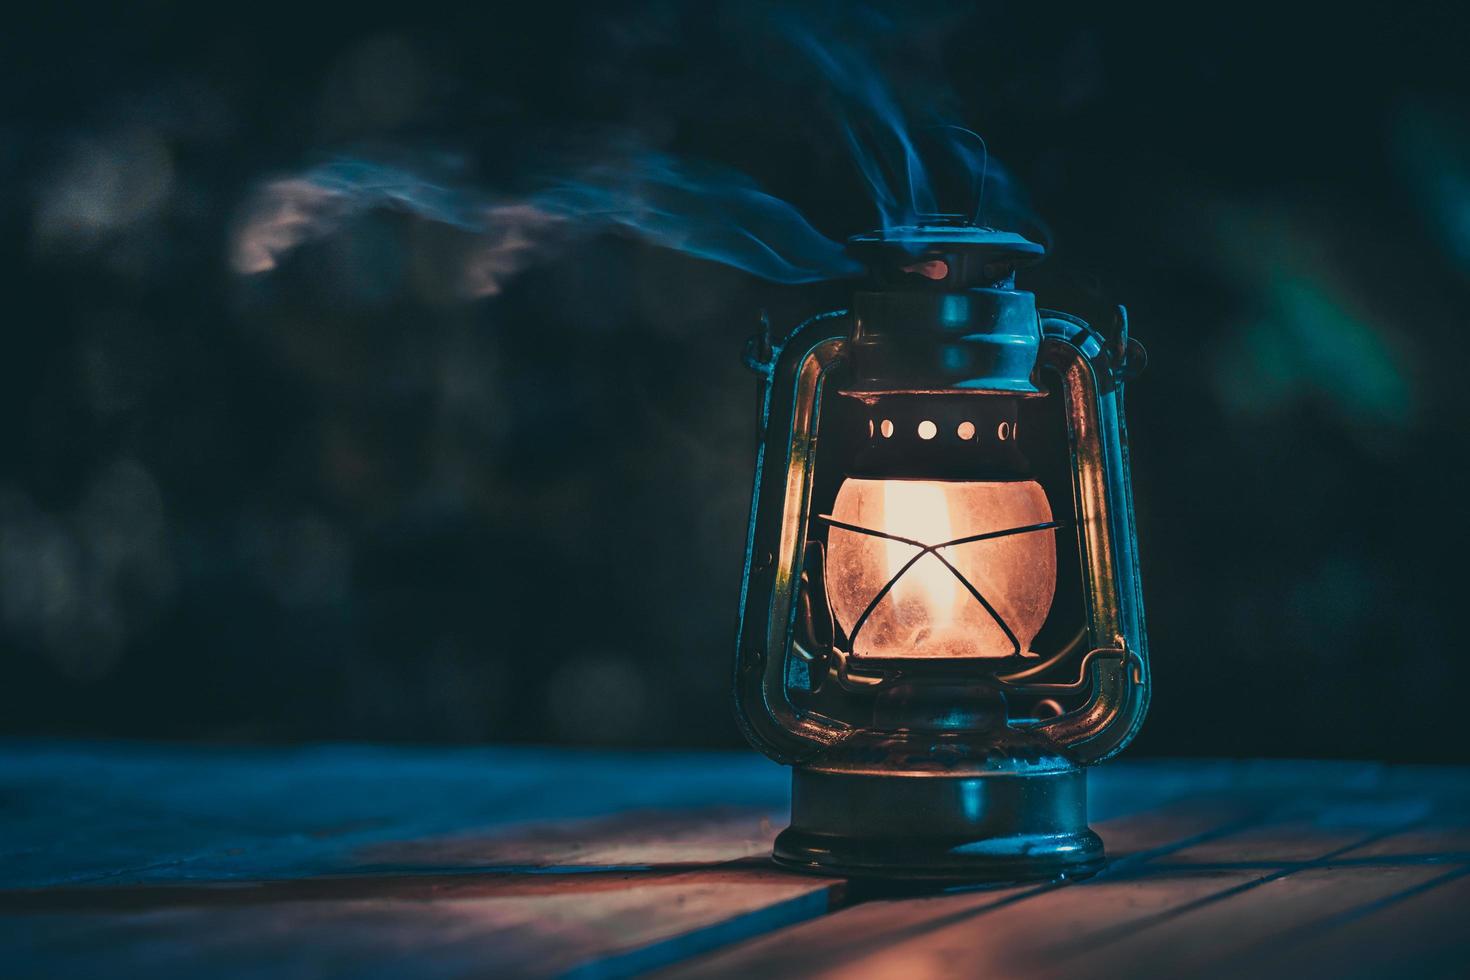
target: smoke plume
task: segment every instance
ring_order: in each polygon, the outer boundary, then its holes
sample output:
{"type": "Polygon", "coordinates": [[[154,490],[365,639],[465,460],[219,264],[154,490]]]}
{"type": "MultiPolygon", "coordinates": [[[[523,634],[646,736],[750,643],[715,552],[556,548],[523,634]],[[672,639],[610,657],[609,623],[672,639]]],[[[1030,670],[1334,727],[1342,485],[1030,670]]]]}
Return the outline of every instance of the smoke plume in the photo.
{"type": "MultiPolygon", "coordinates": [[[[587,153],[580,164],[542,174],[521,194],[489,195],[465,183],[430,178],[421,172],[360,157],[341,157],[303,172],[262,183],[244,208],[232,242],[233,267],[244,275],[268,272],[297,246],[341,232],[366,212],[390,208],[466,232],[474,238],[458,277],[466,296],[494,296],[518,272],[568,241],[616,230],[650,243],[725,264],[775,282],[793,284],[851,277],[862,271],[839,242],[817,230],[795,206],[764,191],[748,176],[723,167],[621,145],[587,153]]],[[[885,229],[915,223],[947,210],[979,223],[995,219],[1038,232],[1013,184],[977,135],[938,113],[931,101],[918,128],[880,72],[857,49],[820,36],[799,22],[778,22],[783,36],[801,53],[817,87],[832,94],[837,122],[885,229]],[[936,171],[955,176],[942,209],[934,178],[936,171]]]]}

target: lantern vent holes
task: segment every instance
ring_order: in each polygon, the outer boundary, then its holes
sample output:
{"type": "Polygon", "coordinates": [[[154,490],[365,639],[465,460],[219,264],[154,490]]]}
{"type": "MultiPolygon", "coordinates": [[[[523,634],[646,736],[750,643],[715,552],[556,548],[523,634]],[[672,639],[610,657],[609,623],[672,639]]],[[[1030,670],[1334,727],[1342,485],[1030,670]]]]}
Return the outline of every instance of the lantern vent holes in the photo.
{"type": "Polygon", "coordinates": [[[827,431],[841,431],[840,443],[826,442],[832,453],[827,458],[840,460],[845,475],[881,478],[961,480],[1001,480],[1027,477],[1031,471],[1016,427],[1020,400],[1007,397],[921,393],[899,393],[868,401],[840,396],[829,409],[835,417],[827,431]]]}
{"type": "MultiPolygon", "coordinates": [[[[868,439],[872,439],[879,435],[885,439],[892,438],[896,430],[895,424],[890,418],[877,421],[870,418],[866,423],[868,439]]],[[[916,432],[920,440],[933,441],[939,435],[939,425],[933,419],[924,419],[917,423],[916,432]]],[[[1018,423],[1003,421],[996,426],[996,437],[999,442],[1012,441],[1018,437],[1018,423]]],[[[964,442],[973,441],[977,435],[977,427],[974,422],[967,420],[958,423],[955,429],[956,438],[964,442]]]]}

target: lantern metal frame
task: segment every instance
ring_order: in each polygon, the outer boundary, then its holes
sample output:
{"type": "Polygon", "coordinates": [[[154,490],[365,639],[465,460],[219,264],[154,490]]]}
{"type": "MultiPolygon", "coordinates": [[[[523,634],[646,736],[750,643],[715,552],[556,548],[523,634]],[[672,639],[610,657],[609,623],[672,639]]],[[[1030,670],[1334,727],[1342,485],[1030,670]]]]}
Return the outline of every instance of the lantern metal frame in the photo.
{"type": "Polygon", "coordinates": [[[1103,864],[1102,843],[1086,824],[1085,768],[1117,755],[1138,732],[1149,702],[1149,670],[1123,407],[1124,381],[1142,368],[1143,350],[1127,336],[1126,314],[1110,339],[1071,314],[1035,309],[1032,298],[1003,281],[998,288],[935,291],[931,294],[858,293],[854,309],[812,316],[778,343],[757,337],[747,350],[747,363],[760,374],[759,437],[739,618],[733,694],[742,731],[756,748],[793,770],[792,825],[778,837],[774,858],[783,865],[816,872],[889,878],[985,881],[1020,880],[1092,873],[1103,864]],[[1065,413],[1074,510],[1086,611],[1085,652],[1078,656],[1076,681],[1037,680],[1069,657],[1058,655],[982,679],[1005,694],[1086,699],[1055,717],[1011,720],[986,732],[878,731],[793,704],[787,685],[787,658],[812,655],[796,641],[802,577],[812,521],[811,504],[823,401],[840,374],[864,391],[1041,395],[1033,380],[1048,375],[1065,413]],[[937,350],[933,330],[906,335],[901,325],[915,310],[939,309],[961,295],[967,311],[937,350]],[[887,313],[888,332],[866,329],[863,310],[887,313]],[[1029,363],[1015,338],[1033,337],[1029,363]],[[993,370],[975,380],[977,362],[993,370]],[[946,370],[963,361],[966,377],[946,370]]]}

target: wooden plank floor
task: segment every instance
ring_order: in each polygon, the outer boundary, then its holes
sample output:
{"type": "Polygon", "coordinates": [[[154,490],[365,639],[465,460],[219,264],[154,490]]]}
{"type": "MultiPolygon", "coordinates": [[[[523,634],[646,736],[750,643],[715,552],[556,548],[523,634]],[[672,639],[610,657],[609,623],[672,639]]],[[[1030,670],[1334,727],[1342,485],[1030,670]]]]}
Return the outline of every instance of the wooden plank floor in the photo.
{"type": "Polygon", "coordinates": [[[350,746],[263,749],[0,741],[0,976],[624,976],[658,969],[675,976],[1330,976],[1467,975],[1470,937],[1470,770],[1295,762],[1124,762],[1092,774],[1093,822],[1108,843],[1111,865],[1090,881],[897,897],[838,881],[782,873],[765,860],[786,808],[786,771],[745,753],[593,753],[527,749],[429,750],[350,746]]]}

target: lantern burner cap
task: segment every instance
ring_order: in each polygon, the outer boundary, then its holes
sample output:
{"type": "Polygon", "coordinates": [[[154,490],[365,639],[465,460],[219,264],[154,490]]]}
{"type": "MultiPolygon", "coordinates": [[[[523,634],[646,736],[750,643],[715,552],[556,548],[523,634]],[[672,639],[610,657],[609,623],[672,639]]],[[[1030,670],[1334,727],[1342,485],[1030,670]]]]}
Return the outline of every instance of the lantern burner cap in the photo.
{"type": "Polygon", "coordinates": [[[972,224],[962,215],[921,215],[919,223],[891,227],[853,236],[847,242],[849,252],[869,267],[875,278],[883,287],[951,290],[982,286],[1004,286],[1012,282],[1016,269],[1034,264],[1044,258],[1046,247],[1019,234],[972,224]]]}

